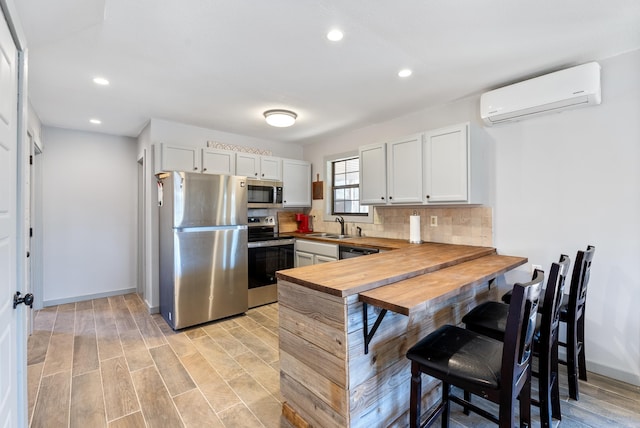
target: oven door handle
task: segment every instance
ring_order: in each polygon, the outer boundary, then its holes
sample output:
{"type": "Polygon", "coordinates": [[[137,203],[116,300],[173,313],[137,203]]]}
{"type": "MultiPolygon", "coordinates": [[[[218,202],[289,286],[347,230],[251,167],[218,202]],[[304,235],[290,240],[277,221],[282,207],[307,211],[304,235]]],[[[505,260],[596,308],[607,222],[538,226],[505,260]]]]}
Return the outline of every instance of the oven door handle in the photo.
{"type": "Polygon", "coordinates": [[[269,247],[280,246],[293,245],[295,241],[296,240],[292,239],[290,240],[280,240],[266,241],[252,242],[248,242],[248,247],[249,249],[254,248],[269,247]]]}

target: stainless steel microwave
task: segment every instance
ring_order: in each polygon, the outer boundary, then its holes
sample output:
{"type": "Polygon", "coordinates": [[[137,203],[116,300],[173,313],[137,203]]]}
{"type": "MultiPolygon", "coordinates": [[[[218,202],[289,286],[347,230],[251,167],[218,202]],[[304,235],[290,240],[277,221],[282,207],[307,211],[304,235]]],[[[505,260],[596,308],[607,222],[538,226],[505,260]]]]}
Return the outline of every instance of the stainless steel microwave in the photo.
{"type": "Polygon", "coordinates": [[[282,207],[283,189],[282,182],[262,180],[248,180],[247,185],[248,189],[247,194],[248,208],[277,208],[282,207]]]}

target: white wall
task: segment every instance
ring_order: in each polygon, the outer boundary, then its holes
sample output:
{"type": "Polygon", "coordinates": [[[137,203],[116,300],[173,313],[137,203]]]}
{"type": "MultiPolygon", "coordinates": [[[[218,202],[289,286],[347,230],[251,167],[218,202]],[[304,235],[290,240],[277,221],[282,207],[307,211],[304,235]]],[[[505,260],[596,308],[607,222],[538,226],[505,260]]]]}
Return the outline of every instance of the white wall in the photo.
{"type": "Polygon", "coordinates": [[[637,188],[640,178],[640,50],[631,53],[600,61],[602,68],[602,105],[539,118],[489,130],[496,142],[497,162],[497,198],[494,213],[495,244],[501,252],[527,255],[531,262],[547,266],[563,252],[574,258],[577,249],[585,249],[588,244],[596,246],[587,303],[586,334],[587,364],[589,369],[640,386],[640,312],[635,304],[640,301],[640,193],[637,188]]]}
{"type": "Polygon", "coordinates": [[[43,127],[43,139],[46,143],[46,150],[43,157],[43,269],[44,305],[49,305],[107,295],[119,294],[136,288],[136,198],[137,148],[135,139],[48,127],[43,127]]]}
{"type": "MultiPolygon", "coordinates": [[[[500,253],[526,256],[533,263],[547,267],[563,253],[569,254],[574,261],[577,249],[585,249],[588,244],[596,246],[586,310],[586,353],[588,369],[640,386],[640,312],[635,306],[640,299],[640,193],[637,188],[640,178],[640,50],[623,55],[599,61],[602,67],[603,103],[599,106],[565,112],[486,129],[496,152],[495,172],[494,243],[500,253]]],[[[345,152],[366,144],[465,121],[478,122],[478,97],[471,97],[439,108],[422,111],[304,147],[304,159],[313,163],[313,173],[323,174],[322,157],[328,154],[345,152]]],[[[526,280],[530,273],[523,267],[508,279],[526,280]]]]}

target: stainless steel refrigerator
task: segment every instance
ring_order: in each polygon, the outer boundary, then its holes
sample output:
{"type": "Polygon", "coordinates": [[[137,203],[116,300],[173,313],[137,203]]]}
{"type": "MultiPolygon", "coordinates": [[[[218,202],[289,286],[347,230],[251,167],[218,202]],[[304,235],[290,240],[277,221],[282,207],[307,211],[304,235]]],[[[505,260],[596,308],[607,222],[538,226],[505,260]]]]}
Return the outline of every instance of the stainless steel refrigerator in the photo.
{"type": "Polygon", "coordinates": [[[175,330],[245,312],[248,308],[247,187],[245,177],[177,172],[172,172],[159,181],[160,271],[160,312],[169,325],[175,330]]]}

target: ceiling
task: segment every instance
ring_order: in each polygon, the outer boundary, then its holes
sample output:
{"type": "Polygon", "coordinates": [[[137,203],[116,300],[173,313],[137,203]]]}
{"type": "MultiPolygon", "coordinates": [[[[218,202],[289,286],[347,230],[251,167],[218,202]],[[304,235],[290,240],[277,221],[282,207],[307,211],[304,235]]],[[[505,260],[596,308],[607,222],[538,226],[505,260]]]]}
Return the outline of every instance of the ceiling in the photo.
{"type": "Polygon", "coordinates": [[[640,48],[640,0],[410,0],[394,1],[372,0],[185,0],[14,0],[28,44],[29,99],[44,125],[136,137],[151,117],[276,141],[307,143],[565,67],[612,56],[640,48]],[[290,128],[272,128],[264,122],[262,112],[276,107],[297,111],[299,121],[290,128]],[[345,33],[341,42],[328,41],[325,34],[336,26],[345,33]],[[102,87],[91,82],[96,75],[109,79],[110,85],[102,87]],[[402,67],[414,70],[409,78],[400,78],[397,74],[402,67]],[[90,118],[100,118],[102,125],[89,124],[90,118]]]}

